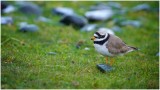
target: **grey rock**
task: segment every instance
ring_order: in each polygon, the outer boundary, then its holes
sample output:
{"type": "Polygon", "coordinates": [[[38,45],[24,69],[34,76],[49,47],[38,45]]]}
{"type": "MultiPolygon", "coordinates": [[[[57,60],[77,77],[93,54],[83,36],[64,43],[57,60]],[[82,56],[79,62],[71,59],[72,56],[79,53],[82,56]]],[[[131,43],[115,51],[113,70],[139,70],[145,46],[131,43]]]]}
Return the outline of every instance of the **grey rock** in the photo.
{"type": "Polygon", "coordinates": [[[141,4],[139,5],[138,5],[132,8],[133,11],[139,11],[143,10],[146,11],[150,11],[151,9],[150,5],[148,4],[141,4]]]}
{"type": "Polygon", "coordinates": [[[85,18],[86,16],[88,20],[93,21],[104,21],[110,19],[113,15],[114,14],[112,10],[111,9],[107,9],[105,10],[99,10],[91,11],[87,11],[85,14],[85,18]]]}
{"type": "Polygon", "coordinates": [[[117,25],[122,26],[127,26],[128,25],[133,26],[138,28],[142,25],[141,21],[137,20],[128,20],[125,18],[116,18],[112,20],[114,21],[113,22],[117,25]]]}
{"type": "Polygon", "coordinates": [[[101,10],[105,10],[110,9],[112,8],[103,3],[99,3],[95,5],[90,7],[90,11],[101,10]]]}
{"type": "Polygon", "coordinates": [[[130,25],[138,28],[139,27],[143,24],[139,21],[137,20],[129,20],[121,22],[122,27],[123,26],[130,25]]]}
{"type": "Polygon", "coordinates": [[[8,5],[5,9],[4,8],[2,12],[5,13],[10,13],[15,11],[17,9],[12,5],[8,5]]]}
{"type": "Polygon", "coordinates": [[[65,7],[57,7],[52,9],[53,14],[64,15],[73,15],[74,13],[73,9],[65,7]]]}
{"type": "Polygon", "coordinates": [[[119,26],[115,26],[111,28],[114,32],[122,32],[122,30],[119,26]]]}
{"type": "Polygon", "coordinates": [[[114,9],[121,9],[122,8],[121,4],[120,4],[116,2],[110,2],[106,3],[98,3],[95,5],[90,7],[91,12],[93,10],[101,10],[114,9]]]}
{"type": "Polygon", "coordinates": [[[37,19],[38,21],[45,22],[51,22],[51,20],[50,19],[43,16],[39,16],[37,19]]]}
{"type": "Polygon", "coordinates": [[[1,24],[12,24],[13,22],[13,18],[9,16],[3,16],[5,17],[1,17],[1,24]]]}
{"type": "Polygon", "coordinates": [[[34,15],[38,16],[42,14],[42,12],[41,8],[37,5],[33,3],[29,2],[24,2],[20,1],[16,3],[19,5],[19,10],[23,13],[29,15],[34,15]]]}
{"type": "Polygon", "coordinates": [[[124,15],[130,11],[130,9],[125,7],[124,8],[115,10],[115,15],[124,15]]]}
{"type": "Polygon", "coordinates": [[[81,28],[87,24],[88,22],[85,18],[80,16],[74,15],[66,15],[68,16],[64,16],[60,21],[60,23],[62,23],[66,25],[73,25],[75,27],[81,28]]]}
{"type": "Polygon", "coordinates": [[[85,26],[81,28],[81,31],[87,31],[87,32],[95,30],[97,26],[96,24],[89,24],[85,25],[85,26]]]}
{"type": "Polygon", "coordinates": [[[121,22],[128,20],[127,19],[123,17],[119,18],[114,18],[113,21],[116,25],[121,25],[121,22]]]}
{"type": "Polygon", "coordinates": [[[35,32],[39,30],[38,26],[37,26],[33,24],[27,24],[26,22],[22,22],[18,25],[20,26],[19,30],[22,32],[35,32]]]}
{"type": "Polygon", "coordinates": [[[122,7],[120,3],[114,2],[109,2],[106,4],[114,9],[121,9],[122,7]]]}

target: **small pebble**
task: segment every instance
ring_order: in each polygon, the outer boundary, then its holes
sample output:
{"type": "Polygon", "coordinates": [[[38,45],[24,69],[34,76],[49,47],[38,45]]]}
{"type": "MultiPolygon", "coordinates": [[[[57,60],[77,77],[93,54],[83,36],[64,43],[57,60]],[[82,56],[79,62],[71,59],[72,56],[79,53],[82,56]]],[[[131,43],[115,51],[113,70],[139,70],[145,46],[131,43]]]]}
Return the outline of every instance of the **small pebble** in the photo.
{"type": "Polygon", "coordinates": [[[91,49],[87,47],[84,49],[87,50],[87,51],[91,49]]]}
{"type": "Polygon", "coordinates": [[[56,55],[58,53],[54,52],[48,52],[49,55],[56,55]]]}
{"type": "Polygon", "coordinates": [[[96,24],[89,24],[85,25],[85,26],[81,28],[81,31],[87,31],[87,32],[95,30],[97,26],[96,24]]]}

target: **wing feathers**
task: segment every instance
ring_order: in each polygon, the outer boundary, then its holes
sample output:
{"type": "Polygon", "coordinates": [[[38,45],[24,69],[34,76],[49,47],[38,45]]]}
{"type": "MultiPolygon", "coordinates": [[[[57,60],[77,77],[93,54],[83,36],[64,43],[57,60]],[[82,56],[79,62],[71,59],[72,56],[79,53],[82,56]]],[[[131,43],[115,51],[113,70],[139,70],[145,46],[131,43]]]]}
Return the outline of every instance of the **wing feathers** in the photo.
{"type": "Polygon", "coordinates": [[[106,46],[108,49],[110,53],[115,54],[113,55],[126,53],[129,51],[133,50],[137,50],[137,48],[129,46],[126,45],[121,39],[116,36],[112,35],[111,34],[107,44],[106,45],[106,46]]]}

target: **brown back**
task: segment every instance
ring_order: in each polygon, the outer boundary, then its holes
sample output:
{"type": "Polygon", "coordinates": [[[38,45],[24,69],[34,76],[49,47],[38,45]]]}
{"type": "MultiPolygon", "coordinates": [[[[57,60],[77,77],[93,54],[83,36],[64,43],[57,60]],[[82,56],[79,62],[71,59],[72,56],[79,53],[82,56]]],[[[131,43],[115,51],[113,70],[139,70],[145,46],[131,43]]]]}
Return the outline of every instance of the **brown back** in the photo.
{"type": "Polygon", "coordinates": [[[108,47],[109,52],[115,55],[118,54],[125,53],[131,49],[131,48],[128,47],[119,37],[112,35],[111,34],[107,44],[106,45],[107,49],[108,47]]]}

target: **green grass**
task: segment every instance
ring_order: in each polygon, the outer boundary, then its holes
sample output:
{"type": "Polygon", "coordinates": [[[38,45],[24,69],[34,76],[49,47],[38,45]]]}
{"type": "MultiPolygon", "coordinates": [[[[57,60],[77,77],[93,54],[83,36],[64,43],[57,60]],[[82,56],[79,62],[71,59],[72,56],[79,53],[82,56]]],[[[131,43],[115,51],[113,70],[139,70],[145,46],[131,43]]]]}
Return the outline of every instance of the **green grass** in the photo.
{"type": "MultiPolygon", "coordinates": [[[[15,18],[13,26],[2,25],[1,28],[2,31],[1,36],[1,88],[5,89],[10,88],[24,88],[28,89],[35,88],[74,88],[90,89],[95,88],[105,89],[118,88],[129,89],[140,88],[138,89],[154,88],[159,89],[159,57],[155,55],[160,51],[158,50],[159,44],[159,24],[158,20],[159,16],[157,12],[148,12],[142,11],[135,13],[131,12],[125,15],[126,18],[132,19],[136,19],[139,17],[144,17],[146,20],[142,20],[143,26],[139,28],[135,28],[130,26],[122,27],[123,32],[117,32],[116,35],[123,39],[127,44],[135,46],[141,49],[139,50],[119,57],[115,57],[115,62],[113,66],[115,70],[108,73],[102,73],[96,68],[96,64],[105,63],[105,58],[96,52],[93,46],[93,42],[89,39],[91,38],[94,32],[81,32],[71,26],[61,26],[50,23],[36,22],[31,18],[26,19],[27,22],[37,24],[40,28],[39,32],[31,33],[24,33],[18,32],[18,28],[17,24],[23,21],[24,15],[17,12],[10,15],[15,18]],[[76,48],[76,44],[80,41],[84,42],[79,49],[76,48]],[[52,55],[46,54],[49,52],[56,52],[56,55],[52,55]],[[89,50],[84,50],[85,46],[91,49],[89,50]]],[[[45,15],[55,22],[59,20],[59,17],[51,16],[50,10],[53,6],[55,7],[59,5],[64,6],[73,7],[76,13],[83,14],[86,10],[78,7],[83,6],[87,8],[97,2],[44,2],[44,8],[45,15]]],[[[125,7],[132,7],[139,4],[147,3],[154,7],[158,7],[158,2],[119,2],[125,7]]],[[[111,25],[106,23],[106,27],[111,27],[111,25]]],[[[34,2],[42,5],[43,3],[39,2],[34,2]]],[[[107,23],[111,23],[110,21],[107,23]]]]}

